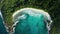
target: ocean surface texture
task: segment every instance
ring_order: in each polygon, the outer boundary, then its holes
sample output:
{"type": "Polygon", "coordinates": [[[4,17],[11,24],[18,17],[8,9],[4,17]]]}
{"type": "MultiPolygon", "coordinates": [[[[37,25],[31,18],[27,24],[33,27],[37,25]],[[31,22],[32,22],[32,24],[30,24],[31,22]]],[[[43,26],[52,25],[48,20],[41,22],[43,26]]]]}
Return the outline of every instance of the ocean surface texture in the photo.
{"type": "Polygon", "coordinates": [[[0,34],[7,34],[7,32],[3,22],[2,15],[0,11],[0,34]]]}

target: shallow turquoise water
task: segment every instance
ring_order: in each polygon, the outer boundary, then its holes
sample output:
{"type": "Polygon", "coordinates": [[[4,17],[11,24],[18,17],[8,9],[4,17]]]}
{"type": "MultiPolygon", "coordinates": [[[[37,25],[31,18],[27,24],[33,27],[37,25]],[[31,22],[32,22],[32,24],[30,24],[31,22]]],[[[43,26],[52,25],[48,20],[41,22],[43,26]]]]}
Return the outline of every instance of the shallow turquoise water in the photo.
{"type": "Polygon", "coordinates": [[[37,16],[32,16],[28,14],[24,15],[28,17],[25,19],[20,19],[18,23],[16,25],[15,29],[15,33],[13,34],[48,34],[46,24],[44,21],[44,16],[41,14],[37,15],[39,16],[35,15],[37,16]]]}
{"type": "Polygon", "coordinates": [[[0,15],[0,34],[7,34],[7,32],[3,23],[2,17],[0,15]]]}

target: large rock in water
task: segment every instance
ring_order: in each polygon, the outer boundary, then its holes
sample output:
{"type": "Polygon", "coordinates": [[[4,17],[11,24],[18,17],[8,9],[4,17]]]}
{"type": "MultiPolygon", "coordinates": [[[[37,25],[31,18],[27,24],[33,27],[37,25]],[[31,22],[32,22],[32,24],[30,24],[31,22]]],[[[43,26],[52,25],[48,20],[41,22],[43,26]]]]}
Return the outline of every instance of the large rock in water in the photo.
{"type": "Polygon", "coordinates": [[[1,11],[0,13],[0,34],[7,34],[6,28],[5,27],[3,21],[1,14],[1,11]]]}
{"type": "Polygon", "coordinates": [[[46,17],[46,18],[45,20],[45,14],[44,16],[43,12],[39,13],[39,12],[31,9],[27,9],[25,10],[21,10],[21,13],[19,10],[17,14],[17,11],[13,16],[14,22],[15,24],[13,26],[15,25],[14,29],[15,27],[14,32],[14,34],[48,34],[47,24],[46,21],[45,23],[46,19],[49,19],[46,17]]]}

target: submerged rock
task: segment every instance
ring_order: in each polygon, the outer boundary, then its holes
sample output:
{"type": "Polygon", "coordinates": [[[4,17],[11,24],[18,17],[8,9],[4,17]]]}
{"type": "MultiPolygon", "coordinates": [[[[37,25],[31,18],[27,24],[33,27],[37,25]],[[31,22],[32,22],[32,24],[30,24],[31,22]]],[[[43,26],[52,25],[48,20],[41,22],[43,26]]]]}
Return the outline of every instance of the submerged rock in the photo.
{"type": "Polygon", "coordinates": [[[48,22],[49,20],[51,25],[51,19],[48,13],[44,12],[43,10],[39,10],[31,8],[25,8],[23,9],[22,9],[14,13],[13,16],[14,26],[13,24],[14,28],[13,27],[14,31],[14,34],[49,34],[49,31],[47,31],[51,28],[48,27],[48,22]],[[47,22],[47,20],[48,20],[48,21],[47,22]],[[48,30],[48,28],[49,28],[49,29],[48,30]]]}

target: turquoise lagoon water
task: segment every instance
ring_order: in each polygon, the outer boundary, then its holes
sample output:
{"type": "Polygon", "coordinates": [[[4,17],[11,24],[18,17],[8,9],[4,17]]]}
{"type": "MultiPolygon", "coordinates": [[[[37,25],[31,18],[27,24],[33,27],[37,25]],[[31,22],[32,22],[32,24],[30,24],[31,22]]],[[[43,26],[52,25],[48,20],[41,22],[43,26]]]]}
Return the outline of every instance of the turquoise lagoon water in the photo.
{"type": "Polygon", "coordinates": [[[33,14],[33,15],[26,13],[24,14],[22,14],[26,16],[26,18],[25,19],[21,19],[17,20],[20,21],[16,24],[15,29],[15,30],[14,34],[48,34],[48,29],[47,31],[46,23],[44,21],[44,15],[40,14],[36,13],[38,14],[33,14]]]}

